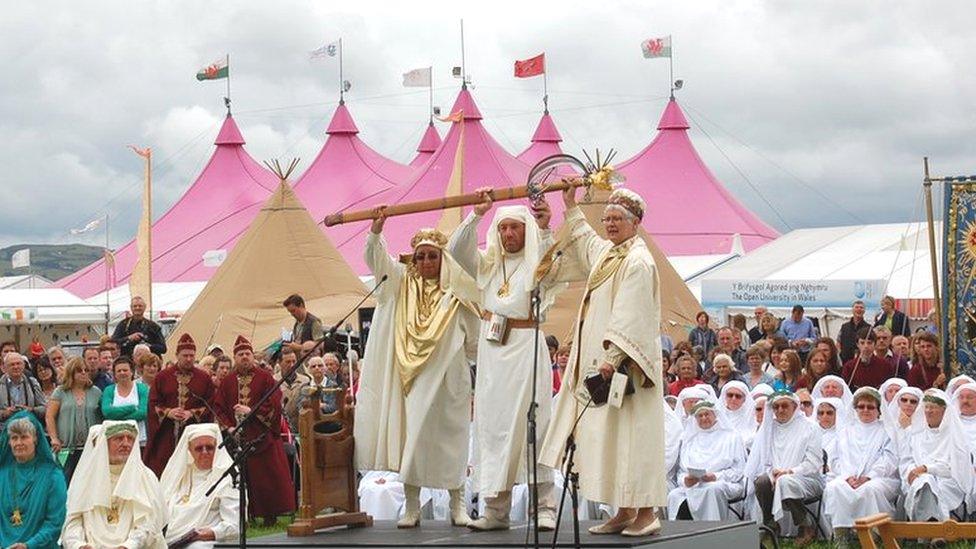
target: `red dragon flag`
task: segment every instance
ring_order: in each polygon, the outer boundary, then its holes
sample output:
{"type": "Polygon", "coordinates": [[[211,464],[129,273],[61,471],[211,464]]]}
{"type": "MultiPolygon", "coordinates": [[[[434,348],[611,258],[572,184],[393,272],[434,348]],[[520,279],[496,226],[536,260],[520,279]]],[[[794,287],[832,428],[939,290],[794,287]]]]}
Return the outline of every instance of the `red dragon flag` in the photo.
{"type": "Polygon", "coordinates": [[[514,68],[514,76],[518,78],[526,78],[540,75],[545,73],[545,54],[543,53],[525,60],[515,61],[514,68]]]}
{"type": "Polygon", "coordinates": [[[671,58],[672,53],[671,44],[671,35],[664,37],[647,39],[641,43],[641,47],[644,58],[671,58]]]}

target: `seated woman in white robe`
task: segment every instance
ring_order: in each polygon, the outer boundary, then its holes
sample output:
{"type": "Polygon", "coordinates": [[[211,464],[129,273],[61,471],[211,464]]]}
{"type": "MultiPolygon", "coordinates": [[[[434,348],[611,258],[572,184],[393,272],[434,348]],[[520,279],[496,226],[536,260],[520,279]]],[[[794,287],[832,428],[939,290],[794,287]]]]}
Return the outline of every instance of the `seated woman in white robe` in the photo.
{"type": "Polygon", "coordinates": [[[837,455],[824,491],[823,508],[834,528],[836,538],[843,544],[850,535],[855,519],[878,513],[892,513],[898,492],[897,463],[892,443],[880,418],[881,394],[873,387],[861,387],[853,394],[853,403],[856,419],[841,432],[836,445],[837,455]]]}
{"type": "Polygon", "coordinates": [[[929,389],[924,394],[921,405],[917,407],[912,424],[899,441],[899,470],[902,482],[902,490],[906,495],[904,505],[909,521],[948,521],[950,513],[961,505],[966,495],[966,491],[973,481],[973,470],[968,449],[958,416],[958,410],[948,407],[948,395],[939,389],[929,389]]]}
{"type": "MultiPolygon", "coordinates": [[[[838,398],[842,401],[844,408],[850,409],[852,401],[853,395],[848,385],[841,377],[834,375],[828,375],[819,379],[811,391],[811,396],[815,400],[827,397],[834,398],[838,398]]],[[[848,415],[849,420],[853,419],[849,413],[848,415]]]]}
{"type": "Polygon", "coordinates": [[[754,411],[754,401],[745,383],[738,381],[730,381],[723,386],[716,407],[721,411],[731,427],[738,432],[742,438],[746,451],[750,449],[757,430],[758,425],[754,411]]]}
{"type": "Polygon", "coordinates": [[[899,436],[912,426],[916,411],[919,407],[923,394],[920,389],[913,387],[905,387],[898,390],[890,402],[883,407],[883,422],[897,452],[899,436]]]}
{"type": "Polygon", "coordinates": [[[827,457],[827,467],[829,473],[830,465],[837,455],[837,440],[840,432],[847,423],[847,410],[840,399],[832,397],[827,397],[816,400],[814,406],[817,423],[821,430],[822,447],[827,457]]]}
{"type": "Polygon", "coordinates": [[[156,475],[142,463],[136,442],[138,438],[138,428],[135,420],[121,421],[106,421],[102,424],[91,427],[85,447],[68,490],[67,516],[62,535],[62,546],[66,549],[113,547],[125,547],[131,549],[164,549],[168,547],[161,532],[167,521],[167,512],[156,475]]]}
{"type": "Polygon", "coordinates": [[[884,400],[883,405],[886,409],[898,391],[903,388],[908,386],[906,381],[900,378],[894,377],[896,378],[890,378],[882,383],[879,388],[879,391],[882,395],[884,400]]]}
{"type": "Polygon", "coordinates": [[[760,512],[753,515],[774,532],[780,531],[780,520],[785,517],[784,510],[789,510],[793,523],[801,527],[797,542],[798,546],[808,543],[815,537],[815,527],[810,521],[803,504],[803,500],[819,495],[822,490],[822,451],[820,430],[814,423],[808,420],[800,408],[798,399],[792,392],[778,391],[769,397],[762,424],[753,443],[745,471],[746,479],[754,489],[760,512]]]}
{"type": "Polygon", "coordinates": [[[216,543],[236,539],[239,533],[239,510],[240,502],[238,490],[233,486],[230,476],[221,478],[234,462],[225,448],[219,448],[223,440],[219,427],[213,423],[188,425],[184,430],[173,454],[162,473],[160,484],[163,493],[167,498],[169,521],[166,531],[166,543],[197,549],[212,548],[216,543]],[[207,492],[220,480],[218,487],[208,496],[207,492]]]}
{"type": "Polygon", "coordinates": [[[761,395],[755,398],[753,402],[754,417],[756,421],[757,429],[756,427],[757,434],[761,427],[764,417],[767,400],[767,396],[761,395]]]}
{"type": "Polygon", "coordinates": [[[724,520],[728,517],[728,501],[740,497],[744,492],[743,476],[746,454],[741,437],[725,420],[712,401],[703,400],[694,407],[694,422],[686,427],[682,439],[679,462],[678,486],[669,492],[668,509],[669,519],[724,520]]]}

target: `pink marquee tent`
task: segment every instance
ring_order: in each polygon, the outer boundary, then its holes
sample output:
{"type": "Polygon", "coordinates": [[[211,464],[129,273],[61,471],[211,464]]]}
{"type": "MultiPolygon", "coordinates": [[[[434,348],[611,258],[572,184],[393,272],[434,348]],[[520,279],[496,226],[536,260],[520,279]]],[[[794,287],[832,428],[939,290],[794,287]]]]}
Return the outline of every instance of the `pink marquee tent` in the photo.
{"type": "Polygon", "coordinates": [[[422,166],[433,154],[442,143],[441,138],[431,120],[416,150],[418,154],[414,158],[408,165],[415,168],[422,166]]]}
{"type": "MultiPolygon", "coordinates": [[[[458,122],[453,122],[441,145],[421,168],[402,184],[393,200],[385,201],[391,204],[395,203],[439,198],[449,195],[473,192],[476,188],[484,186],[500,187],[524,184],[528,167],[505,150],[488,132],[481,123],[482,116],[469,90],[462,88],[450,113],[463,112],[463,118],[458,122]],[[464,139],[461,161],[463,168],[463,183],[461,188],[449,189],[457,152],[463,129],[464,139]]],[[[410,240],[418,229],[424,227],[452,227],[467,213],[451,212],[433,211],[388,219],[384,232],[391,253],[398,253],[409,250],[410,240]]],[[[365,222],[353,224],[359,232],[355,241],[346,243],[347,247],[343,247],[336,241],[344,255],[360,274],[366,274],[365,270],[356,268],[354,254],[362,255],[362,247],[369,225],[365,222]],[[353,248],[347,246],[354,243],[353,248]]],[[[482,223],[482,237],[489,224],[482,223]]]]}
{"type": "Polygon", "coordinates": [[[380,203],[392,203],[400,193],[398,185],[407,180],[414,171],[410,167],[388,159],[365,144],[357,135],[359,131],[345,103],[339,103],[327,130],[328,137],[319,154],[294,184],[295,193],[304,204],[312,217],[323,229],[329,239],[343,254],[355,272],[362,274],[367,271],[362,255],[362,246],[365,238],[363,224],[340,225],[326,228],[322,222],[326,215],[340,211],[364,209],[380,203]]]}
{"type": "Polygon", "coordinates": [[[616,166],[627,178],[625,185],[641,194],[649,204],[643,225],[668,256],[721,254],[730,251],[734,234],[740,234],[745,251],[750,251],[776,238],[778,233],[758,218],[725,189],[699,157],[688,136],[689,125],[676,100],[671,99],[665,109],[658,126],[659,133],[649,145],[632,158],[620,163],[616,166]]]}
{"type": "MultiPolygon", "coordinates": [[[[207,281],[217,268],[203,265],[202,256],[206,251],[232,248],[237,239],[247,228],[263,203],[276,188],[277,178],[248,155],[243,146],[245,142],[233,118],[228,114],[215,140],[216,149],[206,166],[191,186],[177,202],[152,225],[153,253],[153,282],[207,281]]],[[[87,298],[106,290],[106,269],[102,259],[59,281],[57,285],[83,298],[87,298]]],[[[113,287],[127,283],[136,260],[137,251],[134,239],[116,251],[113,287]]]]}
{"type": "Polygon", "coordinates": [[[517,159],[530,166],[535,164],[544,158],[552,155],[562,153],[560,144],[562,140],[561,136],[554,123],[550,114],[546,111],[541,118],[532,137],[530,146],[517,155],[517,159]]]}

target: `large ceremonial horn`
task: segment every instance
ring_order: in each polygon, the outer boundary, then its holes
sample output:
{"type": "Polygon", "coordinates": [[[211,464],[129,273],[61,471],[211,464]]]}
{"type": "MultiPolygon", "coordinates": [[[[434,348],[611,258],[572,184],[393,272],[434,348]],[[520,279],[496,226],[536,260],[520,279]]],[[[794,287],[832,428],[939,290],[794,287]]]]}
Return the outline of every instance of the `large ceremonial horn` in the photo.
{"type": "MultiPolygon", "coordinates": [[[[610,191],[616,183],[624,179],[609,164],[615,153],[612,149],[603,160],[598,152],[595,164],[587,154],[587,164],[569,154],[559,154],[546,157],[532,167],[525,186],[493,188],[489,193],[494,202],[524,198],[538,200],[545,193],[560,191],[573,187],[595,188],[610,191]],[[557,171],[568,168],[580,174],[579,176],[564,177],[557,171]]],[[[441,198],[392,205],[385,208],[383,214],[388,217],[474,205],[483,201],[477,192],[441,198]]],[[[341,212],[327,216],[324,221],[325,226],[329,226],[358,221],[375,219],[378,213],[375,209],[341,212]]]]}

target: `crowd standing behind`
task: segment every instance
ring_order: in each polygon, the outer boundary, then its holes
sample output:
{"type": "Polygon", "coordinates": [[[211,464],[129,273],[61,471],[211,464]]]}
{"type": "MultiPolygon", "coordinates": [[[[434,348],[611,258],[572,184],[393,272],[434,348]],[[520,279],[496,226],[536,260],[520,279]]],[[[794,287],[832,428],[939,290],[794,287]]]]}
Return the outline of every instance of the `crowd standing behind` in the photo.
{"type": "MultiPolygon", "coordinates": [[[[761,306],[754,309],[754,326],[747,328],[745,316],[735,315],[728,326],[712,329],[708,313],[700,312],[686,340],[662,341],[665,391],[674,414],[668,424],[669,483],[668,516],[674,519],[728,519],[729,501],[741,500],[745,513],[776,531],[796,530],[799,545],[811,542],[818,532],[803,501],[823,497],[823,520],[841,544],[847,542],[854,518],[873,512],[897,512],[913,520],[944,520],[964,505],[976,502],[972,461],[976,453],[976,382],[963,375],[948,380],[942,368],[939,338],[927,327],[911,334],[907,318],[887,296],[873,325],[865,317],[865,303],[856,301],[836,340],[821,334],[799,305],[782,321],[761,306]]],[[[15,481],[0,483],[0,505],[7,519],[0,529],[1,546],[56,547],[59,540],[80,547],[98,539],[160,547],[181,537],[208,544],[236,537],[237,492],[226,486],[207,497],[199,483],[218,478],[231,461],[219,444],[266,388],[285,376],[281,392],[264,406],[246,432],[266,449],[247,468],[261,473],[249,517],[269,523],[294,510],[299,411],[311,397],[324,414],[334,412],[343,400],[354,401],[359,375],[358,358],[311,350],[323,333],[321,321],[306,310],[301,297],[293,294],[283,304],[295,318],[292,336],[273,357],[258,352],[241,336],[227,355],[220,345],[210,345],[201,357],[188,334],[179,339],[174,362],[162,362],[167,347],[157,324],[144,316],[145,302],[133,297],[131,316],[108,337],[70,357],[57,345],[27,359],[12,341],[0,344],[0,476],[15,481]],[[110,488],[124,481],[128,496],[116,499],[102,489],[84,489],[94,477],[110,488]],[[161,525],[168,521],[180,529],[162,536],[161,525]],[[85,476],[74,475],[80,461],[84,462],[85,476]],[[103,532],[107,524],[125,531],[103,532]],[[16,500],[10,490],[24,488],[16,500]],[[292,493],[280,498],[283,485],[292,493]],[[313,353],[299,366],[299,356],[313,353]]],[[[558,394],[570,355],[570,344],[547,337],[553,392],[558,394]]]]}

